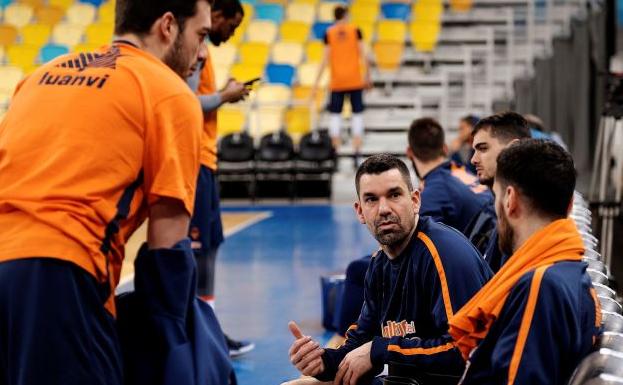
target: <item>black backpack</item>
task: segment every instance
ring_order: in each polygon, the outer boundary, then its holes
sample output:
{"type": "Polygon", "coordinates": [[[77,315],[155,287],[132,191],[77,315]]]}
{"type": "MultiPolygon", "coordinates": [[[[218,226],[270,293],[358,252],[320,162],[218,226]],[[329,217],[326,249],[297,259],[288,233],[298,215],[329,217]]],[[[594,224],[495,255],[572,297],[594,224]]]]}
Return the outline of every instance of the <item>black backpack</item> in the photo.
{"type": "Polygon", "coordinates": [[[464,234],[483,256],[492,237],[497,223],[497,218],[490,205],[484,205],[481,209],[479,213],[474,216],[464,231],[464,234]]]}

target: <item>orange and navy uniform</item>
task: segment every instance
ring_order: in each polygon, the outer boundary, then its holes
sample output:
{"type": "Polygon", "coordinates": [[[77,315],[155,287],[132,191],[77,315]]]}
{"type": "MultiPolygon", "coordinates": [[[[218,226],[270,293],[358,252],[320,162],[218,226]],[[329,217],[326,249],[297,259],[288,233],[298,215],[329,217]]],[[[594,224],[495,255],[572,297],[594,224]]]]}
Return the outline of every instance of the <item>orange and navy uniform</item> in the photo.
{"type": "Polygon", "coordinates": [[[360,50],[360,42],[362,38],[361,31],[354,25],[346,23],[337,23],[329,28],[326,33],[324,40],[329,49],[329,64],[331,76],[330,83],[330,89],[334,92],[360,90],[364,88],[365,82],[362,66],[363,54],[360,50]]]}
{"type": "Polygon", "coordinates": [[[462,384],[467,385],[475,384],[482,385],[504,384],[513,385],[559,385],[567,384],[569,378],[579,363],[593,348],[596,336],[600,333],[601,315],[599,303],[586,270],[586,264],[579,261],[563,261],[525,273],[511,291],[498,318],[494,322],[485,337],[469,358],[470,364],[462,384]]]}
{"type": "MultiPolygon", "coordinates": [[[[215,172],[217,168],[217,110],[215,109],[204,113],[203,124],[203,130],[201,136],[201,141],[200,164],[215,172]]],[[[197,95],[211,95],[217,92],[215,76],[214,70],[211,61],[210,55],[208,54],[200,74],[199,83],[197,91],[197,95]]]]}
{"type": "Polygon", "coordinates": [[[464,361],[448,332],[448,321],[490,278],[492,273],[477,251],[464,236],[452,228],[435,222],[430,217],[420,217],[415,231],[409,244],[399,256],[392,260],[382,251],[373,258],[366,274],[363,305],[357,324],[347,332],[347,338],[343,346],[337,349],[326,349],[322,357],[326,370],[316,378],[326,381],[333,379],[340,363],[347,353],[372,340],[371,360],[374,367],[379,370],[387,363],[391,374],[431,381],[436,384],[457,383],[464,369],[464,361]]]}
{"type": "MultiPolygon", "coordinates": [[[[154,56],[128,44],[118,43],[90,53],[77,53],[60,57],[37,70],[19,85],[5,118],[0,125],[0,262],[35,257],[49,257],[74,263],[102,282],[109,282],[113,288],[118,283],[126,241],[147,216],[149,206],[164,197],[180,201],[188,213],[192,214],[197,174],[199,166],[199,143],[201,112],[197,99],[181,78],[154,56]]],[[[114,313],[114,305],[109,301],[106,307],[114,313]]]]}

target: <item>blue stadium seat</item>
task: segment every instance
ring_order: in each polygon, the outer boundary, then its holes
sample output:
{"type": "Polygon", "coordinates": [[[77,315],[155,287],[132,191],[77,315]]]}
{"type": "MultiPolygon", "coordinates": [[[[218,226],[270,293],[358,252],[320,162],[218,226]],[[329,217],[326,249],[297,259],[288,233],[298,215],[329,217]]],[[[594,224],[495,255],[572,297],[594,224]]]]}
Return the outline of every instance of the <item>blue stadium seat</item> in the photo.
{"type": "Polygon", "coordinates": [[[15,2],[15,0],[0,0],[0,8],[6,7],[6,6],[15,2]]]}
{"type": "Polygon", "coordinates": [[[323,22],[315,22],[313,26],[313,32],[316,39],[323,39],[327,30],[332,24],[333,23],[323,22]]]}
{"type": "Polygon", "coordinates": [[[269,83],[276,83],[285,85],[291,88],[295,75],[295,69],[292,65],[269,63],[266,68],[266,74],[269,83]]]}
{"type": "Polygon", "coordinates": [[[84,3],[90,4],[96,6],[94,7],[99,7],[100,5],[106,1],[107,0],[79,0],[79,2],[84,3]]]}
{"type": "Polygon", "coordinates": [[[257,4],[258,0],[241,0],[242,3],[249,4],[255,6],[257,4]]]}
{"type": "Polygon", "coordinates": [[[54,44],[50,43],[41,48],[40,53],[41,62],[45,63],[59,56],[69,53],[69,49],[67,46],[63,45],[54,44]]]}
{"type": "Polygon", "coordinates": [[[255,7],[256,19],[272,21],[279,24],[283,21],[285,14],[284,9],[281,5],[277,4],[260,4],[255,7]]]}
{"type": "Polygon", "coordinates": [[[395,19],[407,21],[409,17],[410,11],[410,5],[407,3],[384,3],[381,7],[383,15],[387,19],[395,19]]]}

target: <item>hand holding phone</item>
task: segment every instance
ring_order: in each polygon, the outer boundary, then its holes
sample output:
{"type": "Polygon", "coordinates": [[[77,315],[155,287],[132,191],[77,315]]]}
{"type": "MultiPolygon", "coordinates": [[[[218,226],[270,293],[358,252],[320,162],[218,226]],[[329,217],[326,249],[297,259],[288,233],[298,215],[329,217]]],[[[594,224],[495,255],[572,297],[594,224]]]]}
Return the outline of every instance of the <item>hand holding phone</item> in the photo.
{"type": "Polygon", "coordinates": [[[247,81],[243,83],[245,87],[250,87],[254,85],[254,83],[255,83],[261,80],[261,79],[262,78],[258,77],[247,81]]]}

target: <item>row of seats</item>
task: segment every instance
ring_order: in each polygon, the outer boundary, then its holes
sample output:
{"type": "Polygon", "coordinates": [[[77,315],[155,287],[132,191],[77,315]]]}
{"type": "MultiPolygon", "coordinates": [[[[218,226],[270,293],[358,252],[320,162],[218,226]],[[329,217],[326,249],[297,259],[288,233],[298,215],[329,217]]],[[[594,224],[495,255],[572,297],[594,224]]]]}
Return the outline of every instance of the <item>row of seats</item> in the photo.
{"type": "Polygon", "coordinates": [[[89,3],[58,0],[52,0],[48,3],[38,2],[40,4],[30,4],[24,0],[4,6],[0,6],[0,17],[5,24],[21,28],[33,22],[50,26],[54,25],[64,20],[65,22],[85,27],[97,21],[110,24],[114,23],[114,1],[109,1],[98,6],[89,3]]]}

